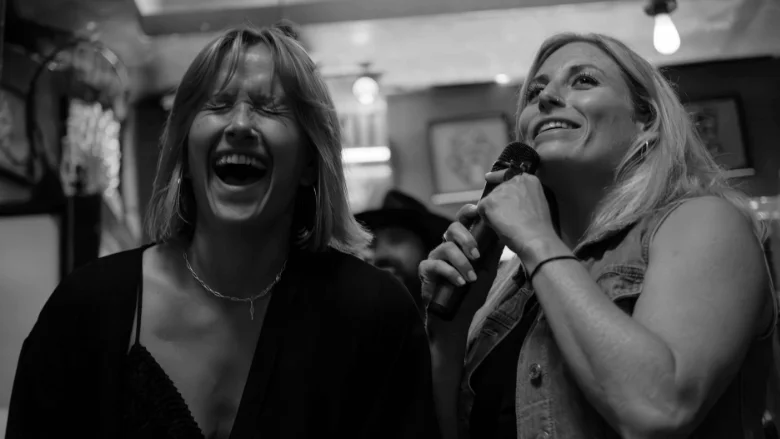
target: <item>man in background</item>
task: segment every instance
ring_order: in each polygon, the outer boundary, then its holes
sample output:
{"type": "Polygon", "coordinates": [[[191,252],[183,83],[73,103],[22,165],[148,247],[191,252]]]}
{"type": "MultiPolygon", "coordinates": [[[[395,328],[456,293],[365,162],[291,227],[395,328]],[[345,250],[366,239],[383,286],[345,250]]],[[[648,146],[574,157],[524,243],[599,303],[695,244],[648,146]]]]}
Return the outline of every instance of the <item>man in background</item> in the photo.
{"type": "Polygon", "coordinates": [[[428,253],[440,243],[443,235],[451,222],[449,219],[431,212],[418,200],[397,190],[390,190],[385,197],[381,208],[355,214],[356,219],[367,227],[375,236],[365,256],[366,260],[379,268],[389,271],[402,281],[413,297],[422,314],[423,306],[421,298],[421,282],[418,276],[418,264],[427,257],[428,253]]]}

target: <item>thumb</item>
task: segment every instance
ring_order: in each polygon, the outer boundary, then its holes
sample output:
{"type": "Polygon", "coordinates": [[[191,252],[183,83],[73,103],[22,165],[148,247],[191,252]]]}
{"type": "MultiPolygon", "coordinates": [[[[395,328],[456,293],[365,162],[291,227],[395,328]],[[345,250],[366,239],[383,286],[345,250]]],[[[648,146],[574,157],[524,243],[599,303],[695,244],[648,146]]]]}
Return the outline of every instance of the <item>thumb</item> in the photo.
{"type": "Polygon", "coordinates": [[[475,219],[479,217],[478,207],[474,204],[466,204],[457,212],[456,217],[457,221],[466,226],[472,224],[475,219]]]}

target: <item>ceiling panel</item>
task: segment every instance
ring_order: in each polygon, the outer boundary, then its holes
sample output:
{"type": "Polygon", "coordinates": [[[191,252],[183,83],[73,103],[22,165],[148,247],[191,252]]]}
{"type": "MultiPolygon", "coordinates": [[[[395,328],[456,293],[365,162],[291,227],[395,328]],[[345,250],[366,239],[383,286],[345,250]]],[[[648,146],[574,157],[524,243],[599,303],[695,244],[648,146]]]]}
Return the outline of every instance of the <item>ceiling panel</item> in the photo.
{"type": "MultiPolygon", "coordinates": [[[[657,64],[671,64],[742,57],[780,54],[780,2],[776,0],[682,0],[672,17],[681,34],[682,46],[673,56],[660,56],[652,47],[653,20],[642,12],[645,1],[594,2],[542,7],[534,7],[386,19],[307,24],[302,27],[302,34],[326,76],[334,77],[358,73],[362,62],[372,62],[372,69],[380,73],[382,86],[389,92],[432,86],[490,81],[498,73],[505,73],[518,80],[524,75],[536,50],[545,37],[561,31],[600,32],[615,36],[657,64]]],[[[17,0],[20,14],[39,22],[69,29],[83,28],[91,21],[96,22],[99,38],[115,51],[130,68],[135,95],[167,89],[175,85],[195,55],[215,34],[211,32],[188,34],[148,36],[141,29],[133,0],[60,0],[53,5],[49,0],[17,0]]],[[[425,2],[433,0],[393,0],[425,2]]],[[[236,24],[243,18],[236,16],[236,24]]]]}
{"type": "Polygon", "coordinates": [[[559,4],[582,4],[595,2],[599,0],[384,0],[222,0],[218,2],[207,0],[134,0],[139,11],[142,31],[150,35],[162,35],[174,33],[200,32],[210,29],[217,29],[234,24],[237,17],[261,25],[269,25],[284,17],[302,25],[350,21],[373,20],[448,14],[457,14],[478,11],[511,9],[548,6],[559,4]]]}

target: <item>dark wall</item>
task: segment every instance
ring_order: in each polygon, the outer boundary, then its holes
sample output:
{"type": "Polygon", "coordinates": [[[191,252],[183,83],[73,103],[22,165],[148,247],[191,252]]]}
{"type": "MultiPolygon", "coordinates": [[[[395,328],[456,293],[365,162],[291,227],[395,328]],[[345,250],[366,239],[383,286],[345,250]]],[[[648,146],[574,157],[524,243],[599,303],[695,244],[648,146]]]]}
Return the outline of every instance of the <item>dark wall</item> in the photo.
{"type": "Polygon", "coordinates": [[[144,219],[152,191],[152,186],[154,179],[159,152],[159,139],[162,134],[167,114],[160,104],[159,97],[142,100],[132,106],[130,110],[133,114],[131,126],[127,128],[133,131],[133,137],[135,141],[135,149],[137,169],[138,193],[138,204],[140,216],[144,219]]]}
{"type": "MultiPolygon", "coordinates": [[[[736,97],[740,103],[747,154],[756,175],[741,180],[741,187],[752,196],[780,193],[778,173],[780,166],[780,59],[762,58],[669,67],[664,68],[665,73],[676,85],[683,101],[725,97],[736,97]]],[[[435,120],[501,111],[508,115],[513,122],[518,86],[480,85],[442,88],[388,97],[388,131],[393,154],[397,187],[419,198],[433,209],[452,216],[461,205],[433,206],[430,202],[434,187],[427,124],[435,120]]]]}
{"type": "Polygon", "coordinates": [[[676,66],[664,68],[666,76],[675,84],[682,100],[687,101],[726,97],[735,97],[740,104],[742,116],[742,126],[748,158],[756,172],[754,176],[745,178],[742,188],[752,196],[775,195],[780,192],[780,180],[777,173],[780,168],[780,58],[760,58],[676,66]]]}

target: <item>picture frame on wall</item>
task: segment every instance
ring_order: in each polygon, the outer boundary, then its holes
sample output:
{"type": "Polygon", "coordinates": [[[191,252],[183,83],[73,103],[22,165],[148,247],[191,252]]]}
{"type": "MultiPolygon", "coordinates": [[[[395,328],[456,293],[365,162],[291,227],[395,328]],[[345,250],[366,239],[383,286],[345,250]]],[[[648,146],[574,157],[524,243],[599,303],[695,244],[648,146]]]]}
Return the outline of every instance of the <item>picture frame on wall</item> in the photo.
{"type": "Polygon", "coordinates": [[[489,172],[493,164],[504,148],[510,141],[510,125],[506,114],[497,112],[457,117],[432,121],[428,128],[428,134],[430,154],[435,193],[431,200],[435,204],[446,204],[468,202],[478,200],[485,185],[484,174],[489,172]]]}
{"type": "Polygon", "coordinates": [[[729,175],[733,177],[738,177],[754,175],[747,148],[744,129],[741,103],[738,97],[732,96],[720,97],[686,102],[685,107],[702,140],[718,164],[728,171],[729,175]]]}

